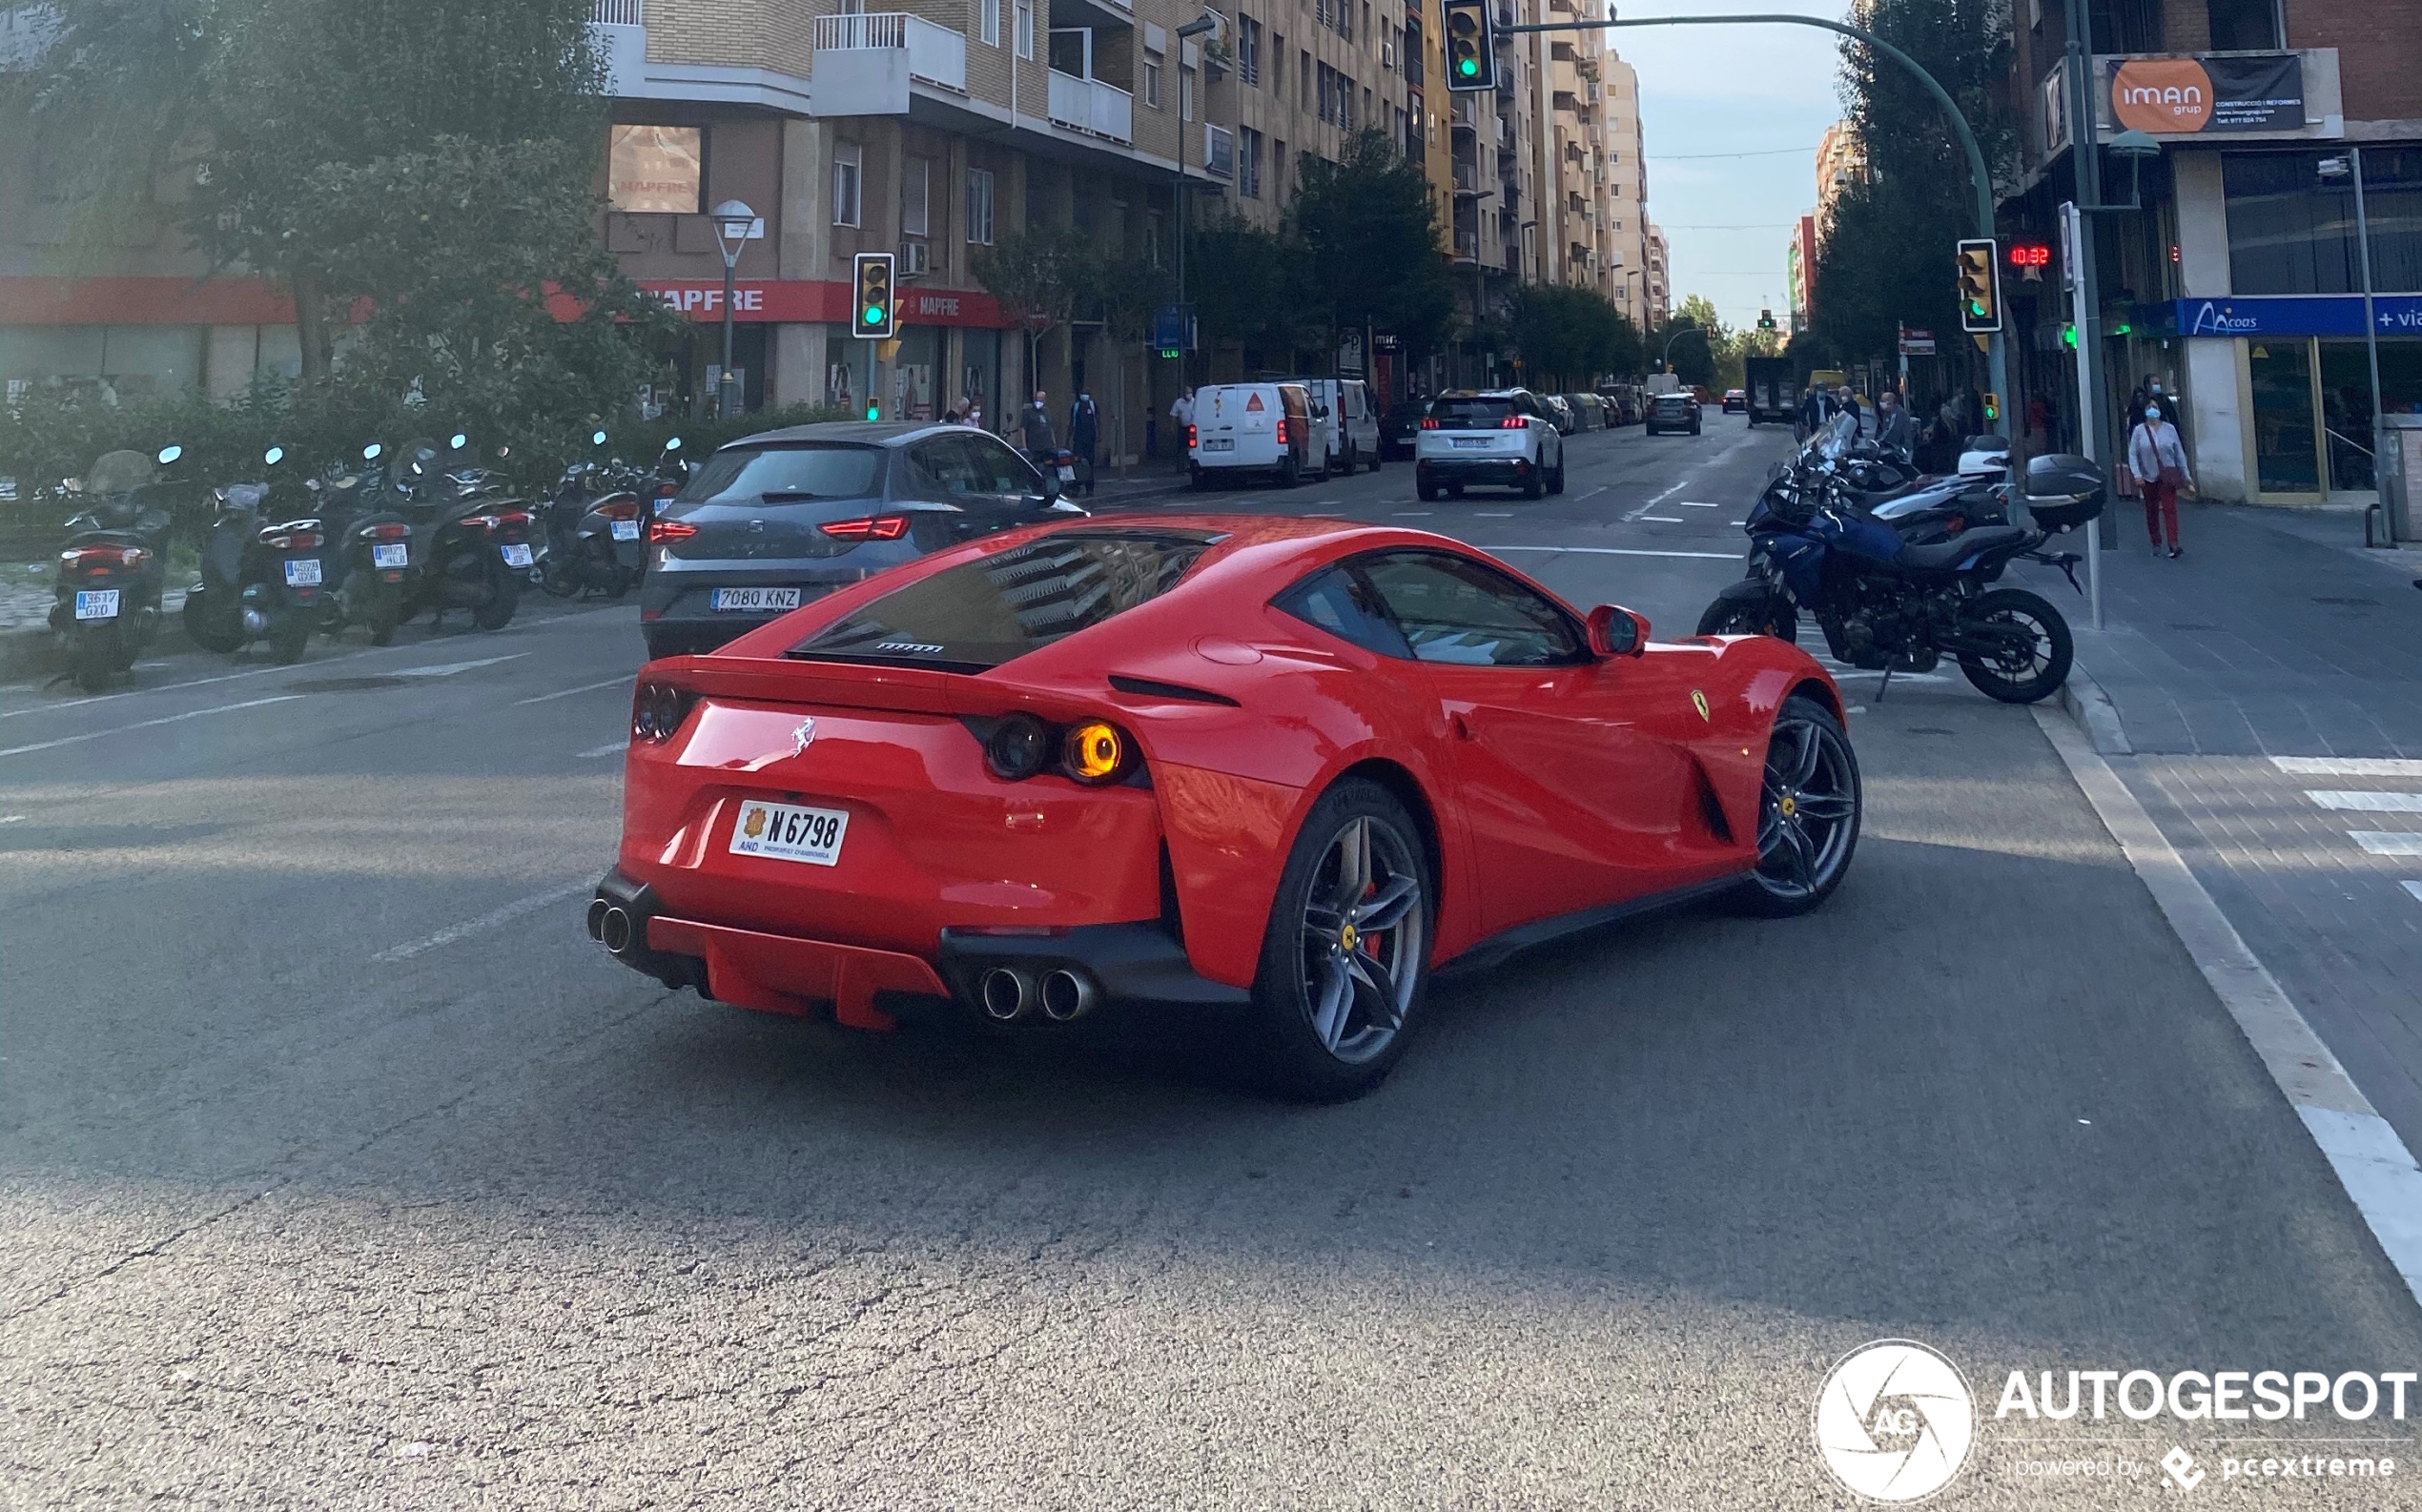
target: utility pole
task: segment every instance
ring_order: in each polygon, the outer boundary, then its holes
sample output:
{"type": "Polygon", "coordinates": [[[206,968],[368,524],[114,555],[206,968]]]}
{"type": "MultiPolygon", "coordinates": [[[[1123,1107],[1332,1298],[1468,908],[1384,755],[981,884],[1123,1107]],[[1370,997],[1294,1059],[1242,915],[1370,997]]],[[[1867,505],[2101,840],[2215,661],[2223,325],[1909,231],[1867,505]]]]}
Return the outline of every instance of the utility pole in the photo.
{"type": "MultiPolygon", "coordinates": [[[[2076,201],[2063,209],[2064,258],[2069,274],[2080,401],[2080,444],[2086,458],[2108,466],[2114,459],[2104,378],[2096,228],[2088,211],[2102,205],[2099,130],[2090,91],[2091,65],[2076,27],[2071,24],[2063,63],[2076,201]]],[[[2087,552],[2091,622],[2096,630],[2104,628],[2102,580],[2102,532],[2099,519],[2087,522],[2087,552]]]]}

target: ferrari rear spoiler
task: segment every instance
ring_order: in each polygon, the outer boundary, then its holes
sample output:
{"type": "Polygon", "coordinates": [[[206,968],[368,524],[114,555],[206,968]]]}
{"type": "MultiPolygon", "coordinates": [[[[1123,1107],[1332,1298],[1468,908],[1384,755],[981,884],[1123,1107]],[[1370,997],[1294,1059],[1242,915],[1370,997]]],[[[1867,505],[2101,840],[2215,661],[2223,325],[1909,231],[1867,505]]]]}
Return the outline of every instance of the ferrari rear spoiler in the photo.
{"type": "Polygon", "coordinates": [[[1070,698],[984,680],[980,675],[888,665],[716,655],[671,657],[647,664],[640,681],[664,683],[708,697],[775,705],[858,708],[952,716],[1002,714],[1025,708],[1057,719],[1079,718],[1091,710],[1070,698]]]}

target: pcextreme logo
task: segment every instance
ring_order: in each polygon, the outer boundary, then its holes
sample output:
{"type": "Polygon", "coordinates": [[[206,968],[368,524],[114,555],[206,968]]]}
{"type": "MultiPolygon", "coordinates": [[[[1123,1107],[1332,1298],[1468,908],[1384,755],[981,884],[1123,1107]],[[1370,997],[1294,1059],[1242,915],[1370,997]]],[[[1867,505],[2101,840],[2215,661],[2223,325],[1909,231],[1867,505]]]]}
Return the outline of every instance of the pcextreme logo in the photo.
{"type": "Polygon", "coordinates": [[[1921,1343],[1887,1338],[1861,1346],[1836,1362],[1820,1389],[1813,1424],[1818,1454],[1837,1480],[1856,1496],[1879,1502],[1905,1503],[1927,1499],[1949,1483],[1964,1462],[1974,1437],[1974,1400],[1962,1375],[1947,1358],[1921,1343]]]}

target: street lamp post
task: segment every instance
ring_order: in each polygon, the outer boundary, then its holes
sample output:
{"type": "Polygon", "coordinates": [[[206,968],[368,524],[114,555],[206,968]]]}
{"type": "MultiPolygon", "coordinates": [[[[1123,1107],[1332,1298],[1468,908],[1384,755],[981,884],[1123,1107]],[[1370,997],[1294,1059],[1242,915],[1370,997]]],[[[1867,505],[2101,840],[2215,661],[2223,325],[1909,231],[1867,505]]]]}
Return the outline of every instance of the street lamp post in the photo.
{"type": "Polygon", "coordinates": [[[724,266],[722,366],[717,394],[717,417],[728,419],[739,407],[738,386],[733,369],[735,273],[739,255],[747,241],[762,235],[762,225],[750,206],[735,198],[719,203],[712,212],[716,236],[724,266]]]}
{"type": "Polygon", "coordinates": [[[1672,332],[1668,337],[1660,363],[1660,372],[1670,375],[1673,371],[1671,360],[1671,350],[1674,340],[1687,334],[1696,334],[1704,337],[1707,334],[1705,329],[1693,325],[1686,325],[1672,332]]]}

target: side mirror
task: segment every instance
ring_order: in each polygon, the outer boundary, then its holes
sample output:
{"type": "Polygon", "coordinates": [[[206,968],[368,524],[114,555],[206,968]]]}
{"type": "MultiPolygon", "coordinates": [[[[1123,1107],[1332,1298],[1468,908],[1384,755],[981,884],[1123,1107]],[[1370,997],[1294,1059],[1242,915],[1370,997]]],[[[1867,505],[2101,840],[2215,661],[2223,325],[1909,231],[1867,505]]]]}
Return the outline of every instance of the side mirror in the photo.
{"type": "Polygon", "coordinates": [[[163,466],[174,463],[182,457],[182,445],[172,444],[161,449],[156,455],[156,463],[163,466]]]}
{"type": "Polygon", "coordinates": [[[668,453],[680,450],[682,445],[681,437],[675,436],[667,439],[663,450],[668,453]]]}
{"type": "Polygon", "coordinates": [[[1635,657],[1644,655],[1650,639],[1650,623],[1643,615],[1615,605],[1600,605],[1591,612],[1588,622],[1588,636],[1591,651],[1600,658],[1635,657]]]}

